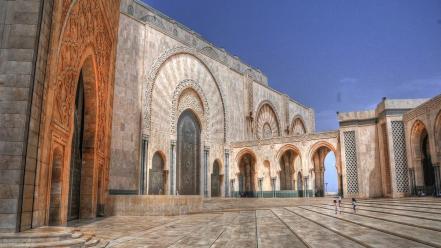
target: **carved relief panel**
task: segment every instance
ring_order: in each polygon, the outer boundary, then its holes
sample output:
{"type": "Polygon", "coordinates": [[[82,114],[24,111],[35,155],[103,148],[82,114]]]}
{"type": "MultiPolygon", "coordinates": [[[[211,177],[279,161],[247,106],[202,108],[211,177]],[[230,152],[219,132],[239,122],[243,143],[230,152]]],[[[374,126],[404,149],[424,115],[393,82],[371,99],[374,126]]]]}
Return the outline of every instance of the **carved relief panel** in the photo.
{"type": "Polygon", "coordinates": [[[177,190],[180,195],[198,195],[200,191],[200,134],[201,132],[199,123],[197,118],[191,110],[185,110],[181,115],[178,122],[177,131],[177,165],[176,163],[177,171],[177,190]]]}

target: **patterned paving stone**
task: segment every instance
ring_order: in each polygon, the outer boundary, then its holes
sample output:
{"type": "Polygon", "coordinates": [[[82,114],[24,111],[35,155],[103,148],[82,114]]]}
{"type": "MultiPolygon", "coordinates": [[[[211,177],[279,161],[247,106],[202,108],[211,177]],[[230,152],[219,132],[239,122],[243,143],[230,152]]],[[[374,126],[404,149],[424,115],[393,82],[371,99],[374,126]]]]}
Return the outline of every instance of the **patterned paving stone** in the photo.
{"type": "Polygon", "coordinates": [[[271,210],[281,219],[302,239],[311,247],[317,247],[317,248],[325,246],[331,248],[346,248],[344,247],[353,248],[364,247],[364,246],[350,239],[344,237],[333,231],[306,218],[285,209],[278,208],[271,210]]]}
{"type": "MultiPolygon", "coordinates": [[[[361,216],[373,218],[392,222],[407,225],[428,229],[430,230],[441,231],[441,221],[432,220],[417,218],[401,215],[385,213],[366,211],[362,209],[358,209],[356,212],[356,215],[361,216]]],[[[347,213],[352,214],[353,210],[349,207],[342,207],[342,213],[347,213]]],[[[332,210],[335,208],[332,206],[327,205],[323,206],[317,206],[325,209],[332,210]]]]}
{"type": "MultiPolygon", "coordinates": [[[[422,218],[432,220],[436,220],[441,221],[441,212],[436,211],[432,213],[428,212],[418,211],[406,209],[406,210],[398,208],[399,209],[389,208],[383,208],[377,207],[374,205],[359,205],[358,207],[357,205],[357,210],[362,210],[376,212],[383,213],[387,213],[416,218],[422,218]]],[[[344,203],[343,206],[352,210],[352,208],[351,204],[344,203]]]]}
{"type": "Polygon", "coordinates": [[[346,213],[335,215],[334,210],[327,210],[319,207],[311,206],[305,206],[307,207],[302,207],[303,209],[317,213],[323,216],[330,216],[334,218],[340,219],[358,225],[374,229],[410,240],[417,240],[421,243],[425,243],[434,246],[441,247],[441,237],[440,232],[419,228],[402,224],[395,223],[368,217],[346,213]]]}
{"type": "Polygon", "coordinates": [[[327,228],[344,235],[351,237],[356,240],[360,243],[368,247],[394,247],[398,248],[405,247],[430,247],[430,246],[419,243],[403,238],[386,233],[381,231],[358,225],[357,223],[348,222],[339,217],[318,214],[318,213],[306,209],[298,208],[287,208],[287,209],[312,221],[319,223],[327,228]]]}
{"type": "MultiPolygon", "coordinates": [[[[348,200],[344,200],[341,214],[335,214],[331,198],[317,198],[313,199],[279,199],[271,206],[271,199],[233,199],[211,200],[204,213],[188,215],[172,216],[117,216],[88,221],[70,222],[66,230],[78,229],[86,233],[95,233],[96,238],[107,243],[107,247],[229,247],[328,247],[332,248],[384,247],[398,248],[415,247],[441,247],[441,212],[437,210],[441,204],[441,200],[432,198],[378,199],[366,201],[359,201],[357,214],[352,213],[351,205],[348,200]]],[[[56,229],[50,228],[32,230],[29,232],[60,230],[61,227],[56,229]]]]}

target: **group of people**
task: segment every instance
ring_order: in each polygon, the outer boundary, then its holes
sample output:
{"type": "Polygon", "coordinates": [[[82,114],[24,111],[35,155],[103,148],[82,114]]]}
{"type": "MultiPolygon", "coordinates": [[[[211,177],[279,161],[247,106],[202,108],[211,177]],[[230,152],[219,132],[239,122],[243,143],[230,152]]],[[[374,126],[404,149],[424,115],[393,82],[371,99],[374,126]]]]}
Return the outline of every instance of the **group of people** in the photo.
{"type": "MultiPolygon", "coordinates": [[[[342,206],[341,207],[342,198],[340,195],[338,198],[333,200],[335,208],[335,214],[341,214],[341,210],[342,206]]],[[[356,213],[356,209],[357,203],[355,198],[352,198],[352,206],[354,214],[356,213]]]]}

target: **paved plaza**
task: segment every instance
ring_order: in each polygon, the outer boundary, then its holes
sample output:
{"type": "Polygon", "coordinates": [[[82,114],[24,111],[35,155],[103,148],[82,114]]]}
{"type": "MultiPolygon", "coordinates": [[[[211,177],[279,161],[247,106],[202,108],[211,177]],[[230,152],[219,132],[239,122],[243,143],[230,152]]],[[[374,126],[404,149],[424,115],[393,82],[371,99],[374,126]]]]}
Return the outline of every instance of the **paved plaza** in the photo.
{"type": "MultiPolygon", "coordinates": [[[[289,199],[218,199],[204,201],[204,213],[175,216],[118,216],[103,218],[89,222],[69,223],[69,227],[56,228],[50,227],[37,228],[23,233],[27,234],[60,230],[85,233],[93,237],[94,242],[89,242],[90,246],[111,247],[352,247],[441,247],[441,199],[427,198],[381,199],[362,200],[358,202],[357,214],[353,213],[351,203],[348,198],[343,200],[340,214],[336,214],[331,198],[289,199]]],[[[50,244],[56,246],[56,242],[50,244]]]]}

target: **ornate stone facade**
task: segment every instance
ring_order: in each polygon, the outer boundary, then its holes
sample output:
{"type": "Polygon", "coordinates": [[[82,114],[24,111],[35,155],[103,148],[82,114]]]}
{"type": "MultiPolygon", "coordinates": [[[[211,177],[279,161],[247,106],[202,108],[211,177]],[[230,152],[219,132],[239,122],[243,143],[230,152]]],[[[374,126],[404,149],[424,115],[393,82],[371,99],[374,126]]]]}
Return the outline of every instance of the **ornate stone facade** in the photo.
{"type": "MultiPolygon", "coordinates": [[[[1,231],[18,231],[45,225],[65,225],[71,216],[86,218],[127,210],[120,201],[128,201],[126,196],[108,196],[108,194],[150,194],[154,195],[199,194],[186,198],[163,197],[169,205],[177,202],[184,212],[187,202],[195,202],[195,210],[201,206],[201,197],[219,197],[242,196],[265,197],[324,196],[324,160],[328,153],[335,154],[338,191],[346,197],[399,197],[411,194],[440,192],[441,130],[441,95],[429,100],[383,100],[375,110],[338,114],[340,130],[316,133],[314,110],[269,87],[264,73],[205,40],[198,34],[137,0],[55,1],[47,0],[23,6],[25,10],[39,17],[23,26],[23,20],[11,18],[19,16],[20,3],[11,1],[9,18],[1,27],[18,25],[32,34],[23,41],[12,35],[0,40],[2,56],[0,60],[0,95],[3,101],[0,106],[0,126],[6,130],[0,133],[0,211],[1,231]],[[68,210],[79,204],[78,214],[70,215],[68,210]],[[74,181],[81,182],[74,193],[74,181]],[[19,98],[9,97],[10,92],[19,98]]],[[[156,215],[161,211],[152,198],[142,196],[129,199],[139,212],[146,203],[156,215]]],[[[168,205],[166,213],[177,213],[176,209],[168,205]]]]}
{"type": "MultiPolygon", "coordinates": [[[[94,218],[102,209],[107,192],[109,161],[110,133],[112,112],[114,71],[119,12],[119,1],[98,1],[77,0],[49,1],[28,5],[16,1],[15,9],[24,7],[36,12],[35,16],[39,16],[39,24],[35,39],[45,45],[35,48],[34,55],[36,63],[34,70],[46,71],[37,77],[31,92],[34,100],[29,102],[31,116],[35,116],[26,125],[32,126],[27,136],[35,151],[35,157],[28,157],[22,167],[22,184],[18,198],[21,205],[16,214],[17,221],[16,230],[23,230],[33,227],[51,224],[65,224],[67,220],[71,176],[70,171],[75,102],[79,80],[81,74],[84,87],[84,125],[82,133],[82,158],[80,204],[80,218],[94,218]]],[[[21,15],[11,11],[10,15],[21,15]]]]}

